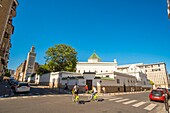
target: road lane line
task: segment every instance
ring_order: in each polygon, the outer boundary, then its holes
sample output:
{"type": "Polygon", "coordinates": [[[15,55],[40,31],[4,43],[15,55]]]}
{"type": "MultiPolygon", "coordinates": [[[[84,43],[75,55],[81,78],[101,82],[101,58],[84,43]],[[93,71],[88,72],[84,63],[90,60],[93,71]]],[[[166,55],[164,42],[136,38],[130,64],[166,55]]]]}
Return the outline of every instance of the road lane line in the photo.
{"type": "Polygon", "coordinates": [[[147,102],[142,102],[144,101],[140,102],[136,104],[135,104],[131,106],[138,107],[146,103],[147,102]]]}
{"type": "Polygon", "coordinates": [[[156,104],[151,104],[144,108],[145,110],[149,110],[149,111],[156,107],[158,105],[156,104]]]}
{"type": "Polygon", "coordinates": [[[130,101],[122,103],[124,104],[130,104],[136,102],[138,100],[132,100],[130,101]]]}
{"type": "Polygon", "coordinates": [[[130,99],[121,99],[123,100],[114,101],[117,102],[121,102],[129,100],[130,99]]]}
{"type": "Polygon", "coordinates": [[[118,100],[123,98],[112,98],[114,99],[109,99],[109,101],[118,100]]]}

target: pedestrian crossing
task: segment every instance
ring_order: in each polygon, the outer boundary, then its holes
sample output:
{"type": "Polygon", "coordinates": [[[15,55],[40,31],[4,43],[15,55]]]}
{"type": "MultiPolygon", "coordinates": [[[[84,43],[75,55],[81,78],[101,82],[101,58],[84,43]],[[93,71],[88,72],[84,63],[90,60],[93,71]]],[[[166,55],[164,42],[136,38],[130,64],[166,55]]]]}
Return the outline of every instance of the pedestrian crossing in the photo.
{"type": "Polygon", "coordinates": [[[150,103],[142,101],[130,99],[129,98],[115,97],[111,97],[113,98],[107,97],[109,98],[102,98],[111,102],[121,103],[125,105],[129,105],[133,107],[137,108],[142,106],[143,108],[144,109],[148,111],[150,111],[157,107],[158,105],[154,103],[150,103]]]}

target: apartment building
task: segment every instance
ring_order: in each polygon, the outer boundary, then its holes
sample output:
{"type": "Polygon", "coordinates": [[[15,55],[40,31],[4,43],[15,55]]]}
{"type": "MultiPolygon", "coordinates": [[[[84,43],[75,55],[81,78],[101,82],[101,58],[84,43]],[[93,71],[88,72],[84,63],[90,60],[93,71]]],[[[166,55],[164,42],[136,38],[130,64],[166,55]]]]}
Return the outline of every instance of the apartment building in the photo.
{"type": "Polygon", "coordinates": [[[162,62],[158,63],[148,64],[138,63],[140,64],[135,64],[121,65],[117,67],[118,71],[121,71],[125,73],[134,73],[141,72],[146,74],[148,79],[152,81],[154,84],[154,88],[160,87],[164,87],[168,88],[170,84],[169,83],[168,72],[167,74],[166,64],[162,62]]]}
{"type": "Polygon", "coordinates": [[[8,64],[9,54],[10,52],[9,51],[12,45],[11,42],[11,36],[14,32],[14,27],[12,23],[13,19],[16,15],[16,9],[18,5],[18,1],[16,0],[0,0],[0,76],[4,74],[8,64]]]}

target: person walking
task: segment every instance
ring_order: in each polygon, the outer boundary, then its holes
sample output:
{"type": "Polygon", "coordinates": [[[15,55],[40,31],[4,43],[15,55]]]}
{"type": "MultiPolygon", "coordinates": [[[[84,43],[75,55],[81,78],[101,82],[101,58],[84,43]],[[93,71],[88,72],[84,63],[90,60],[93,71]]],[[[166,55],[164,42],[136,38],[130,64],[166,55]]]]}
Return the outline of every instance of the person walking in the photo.
{"type": "Polygon", "coordinates": [[[85,93],[88,93],[88,85],[85,85],[85,93]]]}

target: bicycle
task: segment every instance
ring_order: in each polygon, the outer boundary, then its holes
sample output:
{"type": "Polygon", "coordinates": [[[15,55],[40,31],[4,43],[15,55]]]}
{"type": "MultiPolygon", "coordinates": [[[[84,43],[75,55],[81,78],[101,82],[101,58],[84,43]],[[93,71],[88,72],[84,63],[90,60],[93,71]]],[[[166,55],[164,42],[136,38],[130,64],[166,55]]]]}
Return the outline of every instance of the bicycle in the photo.
{"type": "Polygon", "coordinates": [[[79,104],[79,96],[77,94],[76,97],[73,91],[72,92],[73,96],[72,94],[72,101],[78,104],[79,104]]]}
{"type": "Polygon", "coordinates": [[[92,100],[96,102],[98,102],[98,97],[97,92],[92,98],[92,95],[88,96],[88,100],[92,101],[90,100],[92,100]]]}

